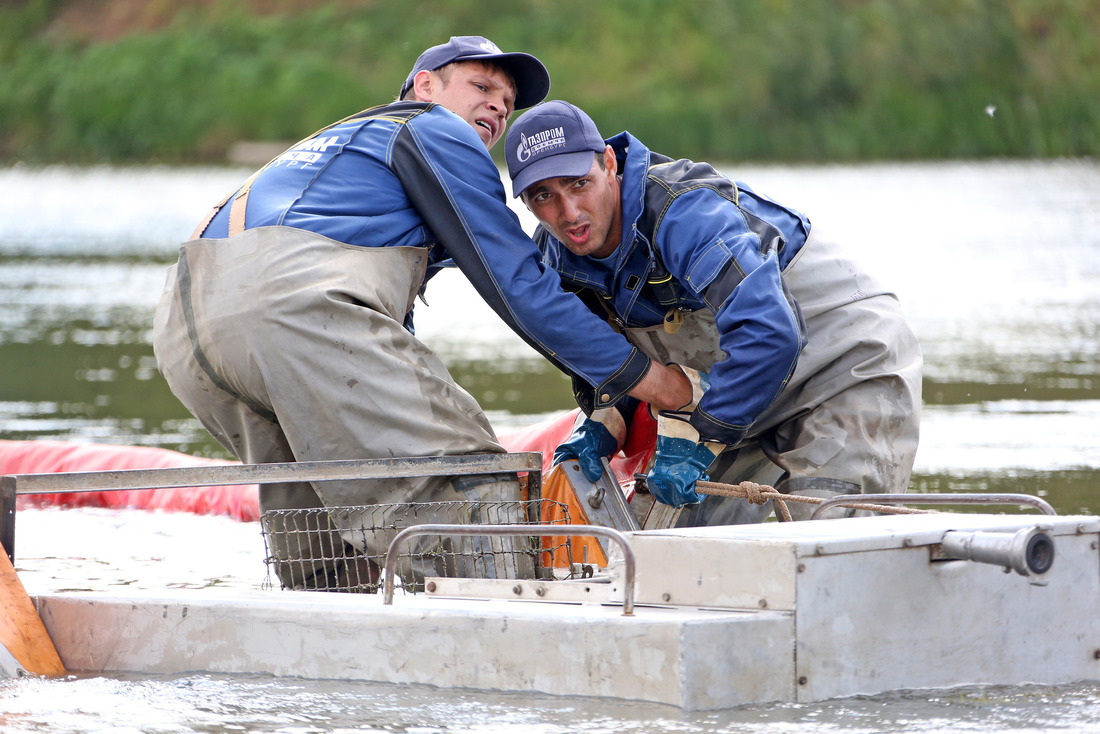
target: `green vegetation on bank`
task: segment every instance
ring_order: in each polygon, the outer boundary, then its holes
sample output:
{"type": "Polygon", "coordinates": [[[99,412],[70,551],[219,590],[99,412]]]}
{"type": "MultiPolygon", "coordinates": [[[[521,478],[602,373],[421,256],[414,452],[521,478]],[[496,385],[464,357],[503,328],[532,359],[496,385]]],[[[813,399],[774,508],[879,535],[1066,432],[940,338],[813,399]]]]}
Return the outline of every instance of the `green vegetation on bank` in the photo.
{"type": "MultiPolygon", "coordinates": [[[[586,107],[607,135],[628,128],[656,149],[670,154],[724,161],[850,161],[882,159],[1097,156],[1100,150],[1100,4],[1092,0],[481,0],[290,2],[239,0],[147,4],[165,17],[151,29],[121,29],[109,35],[60,21],[72,4],[61,0],[0,4],[0,162],[219,162],[235,140],[295,140],[342,116],[391,99],[420,51],[455,34],[486,34],[507,50],[527,50],[544,60],[554,80],[551,95],[586,107]]],[[[110,0],[102,0],[103,19],[109,18],[110,0]]]]}

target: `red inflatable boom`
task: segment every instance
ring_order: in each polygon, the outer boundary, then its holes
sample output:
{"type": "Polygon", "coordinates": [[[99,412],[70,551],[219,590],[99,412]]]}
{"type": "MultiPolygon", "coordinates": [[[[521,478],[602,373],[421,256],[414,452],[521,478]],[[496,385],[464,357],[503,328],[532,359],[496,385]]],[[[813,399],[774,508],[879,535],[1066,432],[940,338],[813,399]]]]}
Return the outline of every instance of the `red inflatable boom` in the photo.
{"type": "MultiPolygon", "coordinates": [[[[0,474],[18,474],[125,470],[224,465],[232,462],[197,457],[161,448],[117,445],[93,444],[46,440],[20,441],[0,440],[0,474]]],[[[196,514],[225,515],[244,521],[259,520],[258,487],[254,484],[146,490],[132,490],[26,495],[18,497],[19,506],[42,506],[130,508],[191,512],[196,514]]]]}

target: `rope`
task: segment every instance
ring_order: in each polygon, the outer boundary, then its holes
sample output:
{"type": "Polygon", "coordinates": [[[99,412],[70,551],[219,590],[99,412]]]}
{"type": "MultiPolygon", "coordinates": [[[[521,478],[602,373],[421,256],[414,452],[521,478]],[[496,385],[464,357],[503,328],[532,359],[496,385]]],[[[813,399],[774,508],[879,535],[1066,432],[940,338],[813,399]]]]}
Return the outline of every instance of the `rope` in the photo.
{"type": "MultiPolygon", "coordinates": [[[[787,502],[794,502],[819,505],[825,502],[825,498],[783,494],[769,486],[746,481],[736,485],[700,480],[695,485],[696,492],[700,494],[715,495],[742,498],[755,505],[762,505],[769,501],[773,502],[779,521],[791,521],[792,517],[787,506],[787,502]]],[[[837,505],[841,507],[895,514],[930,514],[936,511],[896,506],[863,503],[856,500],[837,505]]]]}

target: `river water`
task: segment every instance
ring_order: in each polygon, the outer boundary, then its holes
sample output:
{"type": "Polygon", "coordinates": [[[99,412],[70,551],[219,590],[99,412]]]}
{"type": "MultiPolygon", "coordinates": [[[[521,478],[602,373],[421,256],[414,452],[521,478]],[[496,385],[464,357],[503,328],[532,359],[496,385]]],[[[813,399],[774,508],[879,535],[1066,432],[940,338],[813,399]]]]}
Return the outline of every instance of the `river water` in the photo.
{"type": "MultiPolygon", "coordinates": [[[[922,436],[911,490],[1021,492],[1043,496],[1061,513],[1100,513],[1100,163],[1073,160],[729,168],[728,174],[808,214],[821,233],[838,240],[897,294],[920,339],[926,358],[922,436]]],[[[175,401],[155,370],[149,327],[166,268],[199,216],[251,172],[240,168],[12,168],[0,170],[0,439],[54,439],[157,446],[218,457],[222,451],[175,401]]],[[[771,705],[689,714],[658,706],[509,694],[491,695],[394,686],[213,676],[154,678],[79,676],[68,679],[0,682],[0,728],[5,732],[567,732],[948,732],[1100,731],[1100,685],[900,693],[807,705],[771,705]]],[[[39,509],[19,512],[17,568],[31,593],[68,589],[256,587],[266,580],[258,528],[227,519],[130,511],[39,509]]],[[[429,284],[427,305],[417,306],[417,333],[440,353],[502,431],[572,407],[567,381],[502,326],[458,273],[446,273],[429,284]]]]}

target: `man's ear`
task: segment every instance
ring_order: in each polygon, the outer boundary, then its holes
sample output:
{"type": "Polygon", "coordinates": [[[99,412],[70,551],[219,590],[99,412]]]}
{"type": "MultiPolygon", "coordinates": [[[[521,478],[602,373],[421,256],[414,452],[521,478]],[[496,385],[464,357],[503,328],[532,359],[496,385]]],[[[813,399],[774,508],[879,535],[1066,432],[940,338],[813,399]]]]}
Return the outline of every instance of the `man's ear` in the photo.
{"type": "Polygon", "coordinates": [[[605,148],[603,161],[604,165],[604,170],[611,176],[617,176],[617,160],[613,149],[609,144],[605,148]]]}
{"type": "Polygon", "coordinates": [[[412,88],[413,88],[417,101],[426,102],[432,102],[437,80],[431,71],[421,70],[414,76],[412,88]]]}

